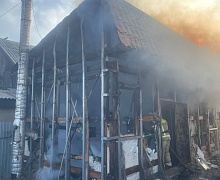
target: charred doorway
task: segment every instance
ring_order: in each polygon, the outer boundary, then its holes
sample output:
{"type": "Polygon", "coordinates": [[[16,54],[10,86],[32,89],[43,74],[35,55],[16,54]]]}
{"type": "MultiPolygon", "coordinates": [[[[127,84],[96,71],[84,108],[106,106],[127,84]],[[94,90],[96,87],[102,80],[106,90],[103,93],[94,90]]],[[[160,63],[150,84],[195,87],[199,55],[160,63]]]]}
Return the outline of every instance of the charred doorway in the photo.
{"type": "Polygon", "coordinates": [[[161,110],[162,118],[167,120],[168,125],[171,138],[170,147],[170,151],[171,159],[173,166],[175,166],[179,164],[179,159],[184,162],[188,162],[190,161],[190,157],[189,136],[189,132],[187,110],[187,105],[183,103],[178,103],[170,101],[161,100],[161,110]]]}

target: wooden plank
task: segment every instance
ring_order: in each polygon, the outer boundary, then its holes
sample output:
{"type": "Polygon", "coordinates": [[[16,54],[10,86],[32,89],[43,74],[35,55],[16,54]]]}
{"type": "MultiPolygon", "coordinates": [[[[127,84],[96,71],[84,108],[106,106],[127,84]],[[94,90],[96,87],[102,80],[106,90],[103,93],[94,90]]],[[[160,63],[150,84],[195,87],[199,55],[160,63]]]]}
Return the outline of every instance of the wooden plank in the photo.
{"type": "Polygon", "coordinates": [[[214,144],[210,144],[210,148],[215,148],[215,144],[213,143],[214,144]]]}
{"type": "MultiPolygon", "coordinates": [[[[89,178],[96,179],[101,179],[101,174],[100,172],[92,171],[94,170],[89,170],[89,178]]],[[[82,169],[78,167],[71,166],[70,168],[70,172],[73,173],[78,174],[82,174],[82,169]]],[[[57,164],[53,164],[53,168],[55,169],[59,169],[60,167],[60,165],[56,163],[57,164]]],[[[44,166],[50,167],[50,163],[48,161],[44,161],[44,166]]],[[[64,168],[64,164],[62,167],[62,171],[64,168]]]]}
{"type": "MultiPolygon", "coordinates": [[[[72,119],[73,123],[79,123],[77,122],[82,123],[82,117],[77,117],[72,119]]],[[[66,122],[66,118],[58,118],[58,123],[65,123],[66,122]]]]}
{"type": "Polygon", "coordinates": [[[154,166],[158,165],[158,159],[153,160],[151,162],[152,166],[154,166]]]}
{"type": "Polygon", "coordinates": [[[143,119],[143,121],[148,122],[152,121],[156,121],[156,118],[153,116],[144,116],[143,119]]]}
{"type": "MultiPolygon", "coordinates": [[[[82,117],[77,117],[72,119],[73,123],[82,123],[82,117]]],[[[65,123],[66,122],[66,118],[58,118],[58,123],[65,123]]],[[[45,118],[46,123],[47,122],[51,122],[52,118],[50,117],[46,117],[48,118],[45,118]]],[[[34,118],[34,122],[40,122],[40,118],[34,118]]],[[[29,118],[27,118],[27,122],[31,122],[31,119],[29,118]]]]}
{"type": "Polygon", "coordinates": [[[140,169],[139,165],[137,165],[126,169],[125,172],[126,170],[126,176],[127,176],[140,171],[140,169]]]}

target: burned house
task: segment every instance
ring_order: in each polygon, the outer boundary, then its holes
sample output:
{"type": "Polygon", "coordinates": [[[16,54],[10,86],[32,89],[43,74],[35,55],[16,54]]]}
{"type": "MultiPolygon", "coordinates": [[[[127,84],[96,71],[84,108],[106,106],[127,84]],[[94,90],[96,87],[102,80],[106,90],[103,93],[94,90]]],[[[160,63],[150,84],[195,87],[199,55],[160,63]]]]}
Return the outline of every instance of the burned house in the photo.
{"type": "MultiPolygon", "coordinates": [[[[65,175],[65,179],[69,179],[70,175],[78,175],[85,179],[147,179],[153,176],[167,175],[162,158],[163,150],[161,146],[161,117],[168,121],[171,139],[171,159],[174,167],[194,161],[192,144],[197,144],[200,148],[207,149],[211,154],[211,148],[218,152],[218,141],[217,137],[218,131],[216,124],[210,130],[210,116],[214,123],[217,112],[210,109],[205,102],[202,107],[199,101],[193,101],[189,94],[192,90],[188,86],[193,84],[194,79],[200,84],[199,78],[194,78],[190,75],[199,73],[198,61],[206,65],[206,60],[212,58],[210,54],[183,37],[123,0],[86,0],[59,24],[35,47],[30,51],[29,60],[29,87],[27,120],[39,131],[39,141],[33,146],[29,146],[32,153],[30,157],[34,156],[34,148],[39,148],[39,167],[48,166],[53,170],[51,176],[60,176],[65,175]],[[146,147],[157,152],[155,159],[147,156],[146,147]],[[192,123],[195,123],[195,131],[192,131],[192,123]],[[202,136],[207,139],[202,141],[202,136]]],[[[38,173],[38,176],[45,176],[45,174],[38,173]]]]}

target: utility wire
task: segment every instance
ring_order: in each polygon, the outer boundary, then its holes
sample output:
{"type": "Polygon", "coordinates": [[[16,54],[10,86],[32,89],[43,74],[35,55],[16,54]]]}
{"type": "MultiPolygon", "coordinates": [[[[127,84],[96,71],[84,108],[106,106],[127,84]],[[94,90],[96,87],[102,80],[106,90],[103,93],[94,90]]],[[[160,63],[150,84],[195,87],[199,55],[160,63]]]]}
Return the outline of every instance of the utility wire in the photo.
{"type": "Polygon", "coordinates": [[[22,3],[20,2],[14,6],[10,9],[1,15],[0,14],[0,19],[2,17],[15,8],[20,4],[22,3]]]}
{"type": "Polygon", "coordinates": [[[42,39],[42,37],[40,33],[37,25],[35,16],[34,7],[33,1],[32,0],[32,5],[33,17],[36,29],[38,34],[41,39],[42,39]]]}

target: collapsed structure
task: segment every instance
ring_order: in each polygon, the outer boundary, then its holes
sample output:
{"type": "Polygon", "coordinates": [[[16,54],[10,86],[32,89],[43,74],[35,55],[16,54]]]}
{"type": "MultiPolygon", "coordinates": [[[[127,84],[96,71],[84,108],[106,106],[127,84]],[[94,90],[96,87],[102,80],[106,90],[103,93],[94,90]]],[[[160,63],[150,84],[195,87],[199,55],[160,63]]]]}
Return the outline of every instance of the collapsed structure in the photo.
{"type": "MultiPolygon", "coordinates": [[[[162,159],[161,136],[161,125],[160,121],[162,117],[168,121],[171,138],[171,159],[174,167],[181,163],[186,164],[195,160],[195,154],[197,145],[203,150],[211,154],[218,151],[219,142],[217,120],[219,119],[217,109],[195,95],[191,98],[192,88],[186,87],[193,84],[192,72],[196,74],[200,71],[199,62],[206,65],[206,61],[214,57],[188,40],[158,22],[123,0],[86,0],[68,16],[35,47],[30,51],[29,60],[29,68],[28,113],[27,118],[32,128],[39,132],[39,144],[32,142],[30,160],[39,147],[39,167],[49,165],[51,170],[58,171],[57,176],[65,174],[65,179],[69,179],[70,174],[81,174],[83,179],[146,179],[150,177],[164,175],[164,164],[162,159]],[[152,150],[156,150],[156,158],[151,159],[146,151],[146,146],[152,150]],[[155,129],[152,133],[152,124],[155,129]]],[[[196,77],[198,85],[194,88],[200,88],[200,78],[196,77]]]]}

